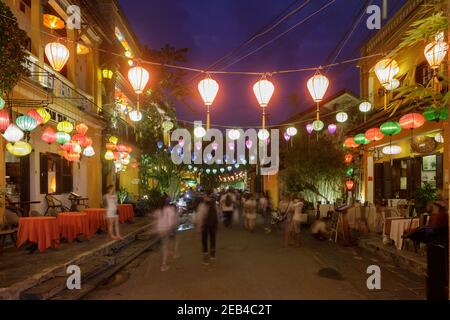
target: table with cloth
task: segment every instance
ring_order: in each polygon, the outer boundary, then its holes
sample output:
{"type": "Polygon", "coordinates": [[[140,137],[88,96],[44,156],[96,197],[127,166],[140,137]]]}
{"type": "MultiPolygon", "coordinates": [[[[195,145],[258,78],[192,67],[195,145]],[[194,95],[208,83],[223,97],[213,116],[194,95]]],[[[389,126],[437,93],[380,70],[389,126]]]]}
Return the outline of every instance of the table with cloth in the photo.
{"type": "Polygon", "coordinates": [[[330,204],[320,204],[319,207],[320,214],[320,218],[326,218],[329,211],[334,211],[335,209],[334,205],[330,204]]]}
{"type": "Polygon", "coordinates": [[[23,245],[28,241],[37,244],[38,250],[42,252],[49,248],[53,245],[54,249],[58,247],[60,238],[59,228],[57,218],[53,217],[29,217],[27,218],[19,218],[19,226],[17,238],[17,247],[21,247],[23,245]]]}
{"type": "Polygon", "coordinates": [[[352,229],[360,230],[363,223],[369,230],[367,231],[376,233],[382,231],[382,225],[383,225],[381,212],[377,212],[376,207],[371,205],[367,207],[357,205],[349,209],[347,213],[348,217],[349,224],[352,229]]]}
{"type": "Polygon", "coordinates": [[[84,235],[89,240],[91,236],[89,225],[88,215],[86,213],[74,212],[67,212],[63,213],[59,213],[57,217],[61,238],[66,239],[70,244],[80,235],[84,235]]]}
{"type": "Polygon", "coordinates": [[[120,223],[124,223],[128,221],[130,222],[133,220],[134,216],[134,212],[133,205],[129,204],[120,204],[116,207],[118,207],[119,217],[119,221],[120,223]]]}
{"type": "Polygon", "coordinates": [[[85,209],[83,212],[87,214],[89,225],[90,234],[92,235],[96,233],[98,230],[102,229],[106,231],[107,230],[106,213],[106,209],[98,208],[88,208],[90,209],[85,209]]]}
{"type": "Polygon", "coordinates": [[[385,233],[389,235],[389,236],[394,242],[398,250],[402,250],[403,240],[402,236],[407,232],[409,232],[419,227],[420,225],[420,218],[388,218],[386,220],[385,233]]]}

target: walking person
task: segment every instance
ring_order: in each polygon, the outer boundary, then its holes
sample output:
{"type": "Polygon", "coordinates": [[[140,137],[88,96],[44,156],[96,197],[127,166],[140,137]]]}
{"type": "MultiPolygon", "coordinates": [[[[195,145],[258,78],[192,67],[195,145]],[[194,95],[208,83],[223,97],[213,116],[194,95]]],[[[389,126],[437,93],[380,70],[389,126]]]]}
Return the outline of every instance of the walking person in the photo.
{"type": "Polygon", "coordinates": [[[258,203],[258,210],[263,217],[264,221],[264,224],[266,229],[269,227],[271,210],[270,207],[270,202],[268,193],[266,190],[261,196],[258,203]]]}
{"type": "Polygon", "coordinates": [[[170,252],[171,246],[172,248],[173,257],[175,260],[178,256],[178,243],[176,235],[177,230],[179,222],[178,219],[178,215],[175,206],[168,203],[167,199],[162,198],[160,201],[160,204],[158,208],[155,212],[155,216],[157,220],[157,225],[156,229],[158,233],[161,238],[162,248],[162,255],[161,272],[168,271],[170,268],[167,263],[170,252]]]}
{"type": "Polygon", "coordinates": [[[297,246],[301,246],[301,231],[302,215],[303,211],[304,203],[300,195],[298,195],[294,198],[293,207],[294,212],[293,217],[293,230],[294,240],[297,246]]]}
{"type": "Polygon", "coordinates": [[[291,232],[293,231],[293,225],[292,221],[294,210],[293,203],[291,199],[290,195],[284,195],[282,200],[280,201],[278,209],[281,216],[284,221],[284,225],[283,246],[287,247],[289,243],[290,239],[291,232]]]}
{"type": "Polygon", "coordinates": [[[120,234],[119,221],[118,208],[117,210],[118,199],[115,188],[112,184],[107,187],[107,192],[103,198],[104,204],[106,208],[106,216],[108,228],[108,234],[111,239],[116,240],[123,240],[120,234]]]}
{"type": "Polygon", "coordinates": [[[235,206],[235,198],[231,191],[229,189],[226,193],[221,196],[220,201],[220,208],[222,212],[224,222],[224,226],[228,228],[231,228],[232,222],[232,217],[234,212],[235,206]]]}
{"type": "Polygon", "coordinates": [[[207,192],[203,201],[199,205],[197,209],[197,219],[198,227],[201,233],[202,248],[203,256],[203,265],[209,265],[210,261],[215,261],[216,255],[216,236],[218,228],[219,221],[218,216],[218,212],[215,201],[211,196],[211,192],[207,192]]]}
{"type": "Polygon", "coordinates": [[[246,227],[250,232],[254,232],[255,226],[256,226],[257,212],[257,205],[253,195],[249,194],[248,194],[244,203],[244,212],[246,220],[246,227]]]}

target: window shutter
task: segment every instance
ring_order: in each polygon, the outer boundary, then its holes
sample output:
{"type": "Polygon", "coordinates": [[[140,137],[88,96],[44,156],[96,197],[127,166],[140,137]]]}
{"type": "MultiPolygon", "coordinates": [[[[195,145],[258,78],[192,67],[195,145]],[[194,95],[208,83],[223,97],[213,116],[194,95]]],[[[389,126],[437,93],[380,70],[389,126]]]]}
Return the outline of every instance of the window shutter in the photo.
{"type": "Polygon", "coordinates": [[[391,163],[389,162],[384,162],[383,166],[384,178],[384,183],[383,187],[384,195],[384,199],[392,199],[392,172],[391,163]]]}
{"type": "Polygon", "coordinates": [[[48,157],[45,153],[40,153],[40,194],[47,194],[48,192],[48,157]]]}

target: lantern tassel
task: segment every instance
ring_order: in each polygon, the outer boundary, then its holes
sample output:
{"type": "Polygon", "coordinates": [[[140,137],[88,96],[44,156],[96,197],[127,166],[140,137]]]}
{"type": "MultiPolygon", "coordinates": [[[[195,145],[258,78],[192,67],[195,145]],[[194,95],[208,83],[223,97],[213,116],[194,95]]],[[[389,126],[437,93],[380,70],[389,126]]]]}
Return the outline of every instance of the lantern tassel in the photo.
{"type": "Polygon", "coordinates": [[[211,129],[210,128],[210,107],[208,104],[207,109],[207,130],[211,129]]]}
{"type": "Polygon", "coordinates": [[[266,127],[266,117],[265,108],[263,108],[262,117],[262,129],[265,129],[266,127]]]}

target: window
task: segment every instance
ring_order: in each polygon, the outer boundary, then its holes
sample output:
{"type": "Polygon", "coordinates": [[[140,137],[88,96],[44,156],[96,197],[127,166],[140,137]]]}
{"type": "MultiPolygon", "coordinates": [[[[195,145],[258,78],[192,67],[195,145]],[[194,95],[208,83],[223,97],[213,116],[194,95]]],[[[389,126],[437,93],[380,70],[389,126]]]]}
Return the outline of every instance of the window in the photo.
{"type": "Polygon", "coordinates": [[[60,194],[69,193],[73,191],[73,172],[72,163],[68,161],[56,154],[46,153],[47,154],[41,153],[40,156],[40,194],[60,194]]]}

